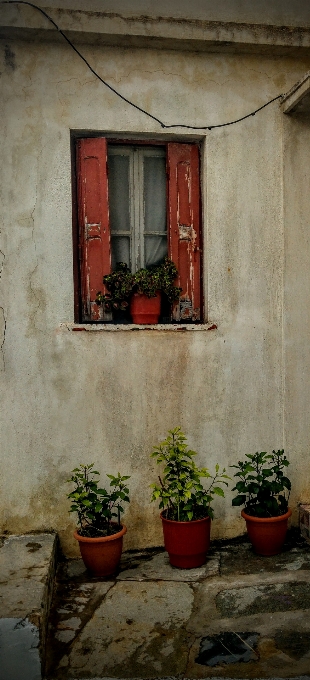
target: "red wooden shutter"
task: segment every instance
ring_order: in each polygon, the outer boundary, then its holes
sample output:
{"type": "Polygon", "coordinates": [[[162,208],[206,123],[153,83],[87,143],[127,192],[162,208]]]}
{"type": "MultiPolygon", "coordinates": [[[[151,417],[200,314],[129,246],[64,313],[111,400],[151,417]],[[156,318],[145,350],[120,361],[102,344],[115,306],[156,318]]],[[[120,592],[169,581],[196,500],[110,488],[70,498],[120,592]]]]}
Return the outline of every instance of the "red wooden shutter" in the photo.
{"type": "Polygon", "coordinates": [[[82,306],[82,321],[97,321],[103,318],[103,308],[95,303],[98,291],[103,291],[103,275],[109,273],[111,269],[110,236],[109,223],[108,194],[107,165],[107,140],[103,138],[88,138],[78,140],[77,147],[78,204],[79,238],[80,270],[82,306]]]}
{"type": "Polygon", "coordinates": [[[200,320],[202,316],[201,301],[201,257],[200,232],[199,153],[197,145],[188,144],[168,143],[167,148],[168,182],[168,231],[169,256],[173,261],[179,270],[179,284],[182,288],[180,302],[174,306],[173,315],[174,320],[200,320]]]}

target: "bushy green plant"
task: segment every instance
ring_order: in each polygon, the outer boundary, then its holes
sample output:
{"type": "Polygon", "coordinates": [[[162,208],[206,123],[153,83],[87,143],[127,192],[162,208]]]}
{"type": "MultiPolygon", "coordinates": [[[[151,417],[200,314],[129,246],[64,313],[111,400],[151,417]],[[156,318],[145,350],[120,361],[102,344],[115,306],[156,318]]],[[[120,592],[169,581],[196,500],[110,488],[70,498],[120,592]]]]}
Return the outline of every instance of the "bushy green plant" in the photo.
{"type": "Polygon", "coordinates": [[[283,449],[277,451],[273,450],[271,454],[264,452],[246,455],[247,461],[243,462],[239,461],[237,465],[230,466],[238,470],[234,476],[240,479],[232,490],[239,492],[232,500],[232,506],[239,506],[244,505],[245,512],[249,515],[257,517],[275,517],[286,513],[288,509],[288,502],[291,485],[289,478],[285,475],[283,471],[289,464],[283,449]]]}
{"type": "Polygon", "coordinates": [[[96,298],[97,304],[103,304],[106,311],[121,310],[126,310],[129,304],[131,295],[136,292],[144,294],[148,297],[155,297],[158,291],[162,291],[166,295],[169,302],[171,303],[179,299],[182,289],[174,284],[178,274],[177,267],[167,256],[162,264],[140,269],[132,275],[126,263],[121,262],[117,263],[115,270],[103,277],[103,282],[108,292],[103,294],[99,291],[96,298]]]}
{"type": "Polygon", "coordinates": [[[94,537],[112,535],[121,529],[120,519],[121,513],[125,511],[122,506],[123,503],[129,502],[129,490],[127,484],[128,476],[121,476],[119,472],[117,476],[106,474],[110,481],[110,490],[103,488],[98,488],[99,480],[99,472],[93,469],[94,463],[87,465],[81,465],[73,470],[71,478],[67,481],[75,484],[75,489],[66,496],[71,500],[71,506],[69,512],[76,512],[78,516],[78,521],[79,525],[78,532],[81,536],[94,537]],[[117,523],[113,522],[114,517],[117,519],[117,523]]]}
{"type": "Polygon", "coordinates": [[[166,257],[162,265],[160,265],[160,270],[159,274],[160,282],[160,289],[166,296],[170,303],[172,303],[179,299],[182,291],[182,287],[175,286],[175,281],[178,276],[178,271],[173,261],[167,257],[166,257]]]}
{"type": "Polygon", "coordinates": [[[133,291],[141,294],[145,294],[148,297],[155,297],[158,291],[162,291],[167,297],[170,303],[178,299],[182,290],[180,287],[175,286],[174,282],[178,275],[177,269],[174,263],[166,256],[164,263],[146,268],[142,268],[132,275],[133,291]]]}
{"type": "Polygon", "coordinates": [[[156,296],[159,289],[160,289],[160,285],[158,273],[158,269],[154,267],[149,269],[145,268],[140,269],[132,275],[133,288],[133,292],[136,293],[143,294],[150,298],[156,296]]]}
{"type": "Polygon", "coordinates": [[[126,310],[129,304],[129,300],[132,293],[132,275],[126,263],[120,261],[116,266],[115,270],[103,277],[103,282],[109,292],[104,294],[98,291],[96,300],[97,304],[104,304],[105,309],[106,311],[119,310],[126,310]]]}
{"type": "Polygon", "coordinates": [[[198,468],[193,459],[196,453],[188,448],[186,443],[187,439],[179,427],[168,431],[168,437],[153,449],[151,456],[157,458],[157,464],[164,464],[163,475],[158,477],[159,484],[151,484],[152,492],[151,501],[160,500],[159,507],[164,510],[165,519],[180,521],[188,521],[200,519],[209,516],[213,519],[213,509],[211,505],[214,496],[224,497],[224,492],[221,486],[228,485],[226,480],[231,479],[225,473],[225,467],[221,472],[218,464],[215,468],[215,474],[211,475],[207,468],[198,468]],[[209,480],[209,485],[206,489],[201,482],[203,478],[209,480]]]}

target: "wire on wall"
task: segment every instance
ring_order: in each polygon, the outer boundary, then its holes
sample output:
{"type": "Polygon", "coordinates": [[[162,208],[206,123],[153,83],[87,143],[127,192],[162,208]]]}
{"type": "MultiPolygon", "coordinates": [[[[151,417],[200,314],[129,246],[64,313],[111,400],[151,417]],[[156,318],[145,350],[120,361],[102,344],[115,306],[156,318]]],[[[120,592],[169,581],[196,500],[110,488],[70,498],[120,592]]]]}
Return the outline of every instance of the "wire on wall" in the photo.
{"type": "Polygon", "coordinates": [[[250,113],[246,115],[229,122],[213,125],[197,126],[193,126],[179,123],[175,124],[166,124],[157,117],[136,104],[124,96],[100,76],[95,70],[84,56],[59,27],[55,21],[40,7],[32,3],[25,0],[0,0],[0,4],[19,4],[27,5],[38,11],[49,21],[86,65],[93,75],[104,85],[122,100],[134,108],[160,124],[163,129],[182,128],[192,130],[212,130],[216,128],[220,128],[233,125],[253,116],[260,111],[285,95],[281,94],[278,95],[250,113]]]}

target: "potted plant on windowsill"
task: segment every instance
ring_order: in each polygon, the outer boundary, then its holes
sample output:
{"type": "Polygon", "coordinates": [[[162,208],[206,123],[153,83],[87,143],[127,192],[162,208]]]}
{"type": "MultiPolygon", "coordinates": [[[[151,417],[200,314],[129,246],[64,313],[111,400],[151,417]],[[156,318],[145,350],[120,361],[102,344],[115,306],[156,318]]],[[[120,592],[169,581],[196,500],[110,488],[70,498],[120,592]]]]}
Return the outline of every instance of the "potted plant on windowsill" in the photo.
{"type": "Polygon", "coordinates": [[[69,512],[76,512],[78,516],[78,527],[74,534],[75,539],[79,542],[80,552],[85,565],[92,574],[106,577],[112,575],[116,570],[120,560],[122,551],[123,537],[127,530],[125,525],[121,524],[120,517],[123,510],[122,504],[129,501],[129,490],[127,484],[129,476],[113,475],[106,475],[110,480],[110,489],[98,488],[99,480],[99,472],[93,469],[94,463],[87,465],[81,465],[73,470],[71,478],[67,481],[75,485],[74,490],[67,495],[72,504],[69,512]]]}
{"type": "Polygon", "coordinates": [[[234,475],[238,480],[233,490],[239,492],[232,500],[232,506],[245,506],[240,515],[245,519],[250,540],[256,553],[265,556],[277,555],[281,550],[286,536],[288,520],[291,515],[291,511],[288,506],[289,495],[292,483],[284,473],[284,469],[289,465],[283,449],[277,451],[273,450],[271,454],[264,452],[246,455],[247,461],[239,461],[237,465],[230,466],[238,470],[234,475]]]}
{"type": "Polygon", "coordinates": [[[192,568],[201,566],[205,562],[210,543],[210,532],[213,509],[211,504],[215,495],[224,497],[223,485],[228,485],[226,480],[230,479],[225,473],[225,468],[221,471],[217,464],[215,468],[215,474],[211,475],[207,468],[198,468],[192,458],[197,454],[188,448],[185,436],[179,427],[169,431],[167,438],[154,448],[151,456],[157,458],[157,463],[163,463],[165,467],[162,476],[158,476],[159,484],[152,484],[152,501],[160,500],[159,506],[162,510],[161,515],[165,547],[168,553],[171,565],[180,568],[192,568]],[[210,483],[206,489],[203,485],[201,479],[207,479],[210,483]]]}
{"type": "Polygon", "coordinates": [[[141,324],[154,324],[158,323],[161,309],[161,297],[163,293],[171,304],[175,301],[179,299],[182,289],[178,287],[174,283],[178,275],[177,269],[174,263],[166,256],[163,264],[140,269],[134,274],[132,279],[133,283],[132,294],[130,305],[130,311],[134,323],[141,324]]]}
{"type": "Polygon", "coordinates": [[[126,263],[121,262],[117,263],[115,270],[102,278],[108,293],[97,292],[96,304],[103,304],[106,312],[112,311],[114,321],[121,323],[130,323],[129,310],[134,324],[157,324],[161,311],[161,296],[163,295],[170,304],[179,299],[182,289],[174,284],[178,274],[176,266],[167,256],[162,264],[140,269],[132,275],[126,263]]]}

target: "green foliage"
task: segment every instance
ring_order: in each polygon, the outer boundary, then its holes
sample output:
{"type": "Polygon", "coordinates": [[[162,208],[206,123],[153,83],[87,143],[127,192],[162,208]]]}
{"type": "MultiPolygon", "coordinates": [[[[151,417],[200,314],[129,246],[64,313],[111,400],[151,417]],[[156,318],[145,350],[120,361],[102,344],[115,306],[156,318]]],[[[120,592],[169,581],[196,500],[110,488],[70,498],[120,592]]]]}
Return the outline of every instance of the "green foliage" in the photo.
{"type": "Polygon", "coordinates": [[[246,455],[247,461],[245,462],[239,461],[237,465],[230,466],[238,470],[234,476],[240,479],[232,490],[239,492],[232,500],[232,506],[239,506],[244,505],[245,511],[249,515],[257,517],[275,517],[286,513],[288,509],[288,504],[289,494],[291,487],[291,481],[284,475],[283,471],[289,464],[283,449],[277,451],[273,450],[271,454],[264,452],[246,455]]]}
{"type": "Polygon", "coordinates": [[[126,263],[121,262],[117,263],[115,270],[110,274],[104,276],[103,281],[109,293],[103,294],[98,291],[96,300],[97,304],[104,304],[106,311],[117,310],[125,310],[128,306],[131,295],[136,292],[147,295],[149,297],[155,297],[158,291],[162,291],[167,297],[170,303],[179,299],[182,289],[173,284],[178,275],[177,267],[167,256],[162,264],[140,269],[134,274],[131,273],[126,263]]]}
{"type": "Polygon", "coordinates": [[[66,496],[71,500],[71,507],[69,512],[76,512],[78,516],[79,530],[80,535],[92,537],[109,535],[115,533],[115,525],[112,524],[113,518],[117,518],[118,525],[120,525],[120,515],[124,511],[122,504],[129,501],[127,482],[130,476],[121,476],[119,472],[116,477],[107,473],[107,476],[110,480],[110,491],[103,488],[98,488],[99,480],[99,472],[93,469],[94,463],[87,465],[81,465],[73,470],[71,478],[67,481],[75,484],[74,490],[66,496]]]}
{"type": "Polygon", "coordinates": [[[182,289],[174,285],[174,282],[178,275],[177,269],[174,263],[166,256],[164,263],[160,265],[153,266],[147,269],[139,269],[133,276],[133,292],[137,292],[141,294],[145,294],[149,297],[155,297],[158,291],[162,291],[167,297],[170,303],[178,299],[179,299],[182,289]]]}
{"type": "Polygon", "coordinates": [[[128,307],[130,296],[132,293],[132,275],[126,263],[118,262],[115,269],[111,274],[103,276],[103,281],[109,293],[103,294],[98,291],[96,300],[97,304],[104,304],[106,311],[119,310],[124,310],[128,307]]]}
{"type": "Polygon", "coordinates": [[[188,448],[185,435],[181,431],[180,426],[168,432],[167,438],[154,448],[151,457],[157,457],[157,464],[164,464],[163,476],[159,478],[159,484],[151,484],[152,492],[151,501],[160,500],[159,507],[164,509],[166,519],[181,521],[189,521],[203,518],[207,516],[213,517],[213,511],[211,504],[215,495],[224,497],[224,492],[221,486],[228,485],[226,480],[231,478],[225,474],[225,467],[221,472],[218,464],[216,465],[215,473],[212,477],[207,468],[198,468],[193,459],[196,453],[188,448]],[[209,486],[205,489],[201,482],[202,477],[210,481],[209,486]]]}

